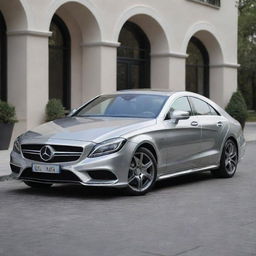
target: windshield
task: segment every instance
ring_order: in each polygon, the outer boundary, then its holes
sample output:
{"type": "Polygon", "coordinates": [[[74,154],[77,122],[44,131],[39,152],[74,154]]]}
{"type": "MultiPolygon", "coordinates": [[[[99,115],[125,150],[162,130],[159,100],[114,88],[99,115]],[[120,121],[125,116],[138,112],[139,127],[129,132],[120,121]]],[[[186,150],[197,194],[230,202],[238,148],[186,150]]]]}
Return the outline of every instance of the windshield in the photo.
{"type": "Polygon", "coordinates": [[[143,118],[156,118],[160,112],[162,108],[168,97],[168,96],[159,95],[137,94],[123,94],[119,95],[104,95],[98,97],[78,111],[74,116],[85,117],[93,117],[97,116],[102,117],[120,117],[143,118]]]}

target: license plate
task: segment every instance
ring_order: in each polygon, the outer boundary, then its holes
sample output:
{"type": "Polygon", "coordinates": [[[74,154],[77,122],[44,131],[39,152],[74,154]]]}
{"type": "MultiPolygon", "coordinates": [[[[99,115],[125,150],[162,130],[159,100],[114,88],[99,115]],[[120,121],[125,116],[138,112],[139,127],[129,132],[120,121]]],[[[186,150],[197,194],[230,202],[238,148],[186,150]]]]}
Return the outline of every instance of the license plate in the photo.
{"type": "Polygon", "coordinates": [[[60,173],[60,166],[56,165],[43,165],[33,164],[32,169],[33,172],[40,173],[60,173]]]}

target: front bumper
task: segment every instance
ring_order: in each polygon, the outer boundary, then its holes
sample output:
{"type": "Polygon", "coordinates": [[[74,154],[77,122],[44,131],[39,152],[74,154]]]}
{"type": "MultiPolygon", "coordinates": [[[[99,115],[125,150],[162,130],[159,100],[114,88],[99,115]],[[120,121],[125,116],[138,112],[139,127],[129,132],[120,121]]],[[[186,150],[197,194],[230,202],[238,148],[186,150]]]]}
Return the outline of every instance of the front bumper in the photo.
{"type": "Polygon", "coordinates": [[[10,163],[12,171],[12,174],[14,178],[26,181],[32,181],[46,183],[62,183],[79,184],[89,186],[121,187],[126,187],[128,184],[128,173],[131,160],[137,144],[127,141],[121,150],[115,153],[103,156],[93,158],[83,157],[83,156],[76,162],[53,163],[60,166],[60,173],[56,174],[36,173],[32,172],[32,164],[46,164],[48,163],[35,161],[24,158],[22,154],[19,154],[13,151],[11,152],[10,163]],[[99,175],[101,173],[105,174],[103,176],[99,175]]]}

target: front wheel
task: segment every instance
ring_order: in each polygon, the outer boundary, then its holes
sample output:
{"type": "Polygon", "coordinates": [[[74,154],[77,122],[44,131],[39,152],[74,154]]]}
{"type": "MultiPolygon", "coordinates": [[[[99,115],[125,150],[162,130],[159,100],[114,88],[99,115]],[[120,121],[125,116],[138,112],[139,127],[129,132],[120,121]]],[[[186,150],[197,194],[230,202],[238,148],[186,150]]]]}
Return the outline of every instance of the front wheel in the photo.
{"type": "Polygon", "coordinates": [[[142,147],[138,149],[135,153],[133,157],[129,168],[128,177],[128,186],[127,190],[129,194],[134,195],[143,195],[147,193],[154,186],[156,179],[157,171],[157,167],[156,160],[153,154],[147,149],[142,147]]]}
{"type": "Polygon", "coordinates": [[[219,169],[217,170],[212,171],[212,174],[216,177],[225,178],[229,178],[233,177],[237,169],[238,159],[238,150],[236,145],[234,141],[230,139],[228,139],[225,144],[223,150],[221,158],[220,165],[219,169]]]}
{"type": "Polygon", "coordinates": [[[32,188],[38,189],[42,189],[49,188],[53,185],[52,184],[46,183],[33,182],[29,181],[23,181],[26,185],[32,188]]]}

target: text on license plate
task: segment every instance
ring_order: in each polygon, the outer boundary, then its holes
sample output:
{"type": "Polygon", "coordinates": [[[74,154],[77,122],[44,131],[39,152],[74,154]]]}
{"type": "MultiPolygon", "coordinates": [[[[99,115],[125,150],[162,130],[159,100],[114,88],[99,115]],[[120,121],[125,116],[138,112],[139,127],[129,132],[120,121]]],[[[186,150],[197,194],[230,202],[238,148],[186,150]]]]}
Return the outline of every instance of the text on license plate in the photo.
{"type": "Polygon", "coordinates": [[[33,164],[32,168],[33,172],[42,173],[60,173],[60,166],[56,165],[43,165],[33,164]]]}

